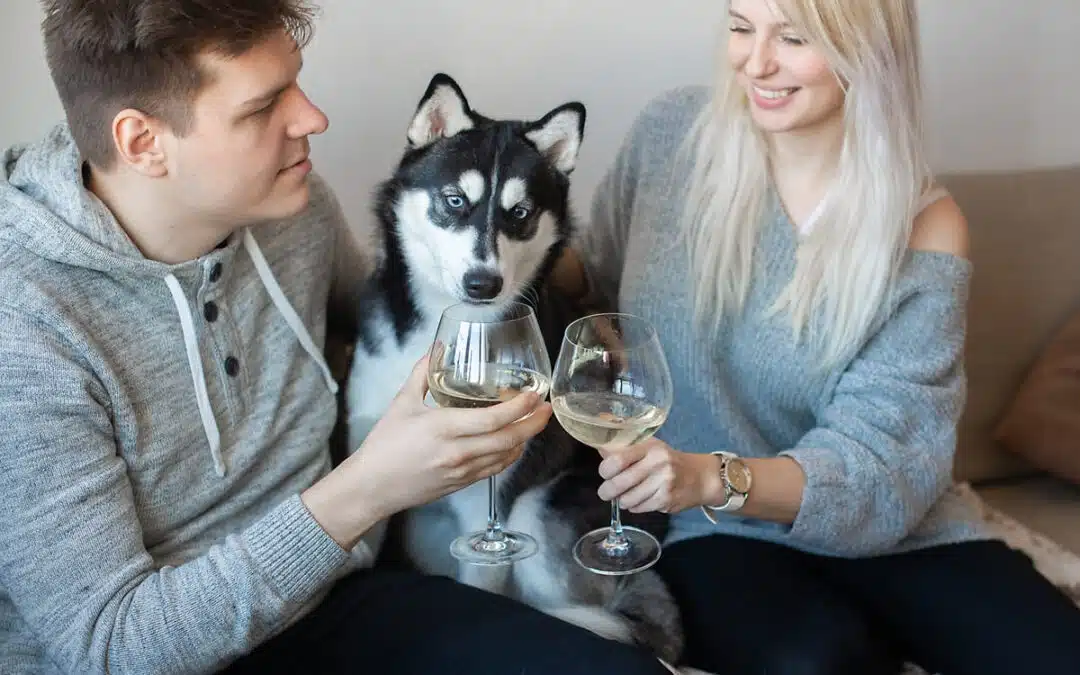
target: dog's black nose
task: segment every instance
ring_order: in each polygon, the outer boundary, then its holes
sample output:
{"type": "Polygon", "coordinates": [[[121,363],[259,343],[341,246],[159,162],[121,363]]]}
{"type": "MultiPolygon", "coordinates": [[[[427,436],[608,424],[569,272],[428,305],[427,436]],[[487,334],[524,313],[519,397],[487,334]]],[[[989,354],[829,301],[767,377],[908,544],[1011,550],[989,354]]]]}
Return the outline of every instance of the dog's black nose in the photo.
{"type": "Polygon", "coordinates": [[[479,270],[466,273],[463,278],[464,287],[469,298],[476,300],[493,300],[503,288],[503,278],[499,274],[489,271],[479,270]]]}

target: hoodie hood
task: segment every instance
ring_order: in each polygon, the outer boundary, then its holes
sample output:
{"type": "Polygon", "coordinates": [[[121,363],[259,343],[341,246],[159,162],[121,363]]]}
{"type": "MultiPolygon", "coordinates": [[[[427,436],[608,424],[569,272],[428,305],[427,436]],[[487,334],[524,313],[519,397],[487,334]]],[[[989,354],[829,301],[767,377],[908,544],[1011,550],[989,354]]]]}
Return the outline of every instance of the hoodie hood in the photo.
{"type": "Polygon", "coordinates": [[[190,264],[168,265],[145,258],[105,206],[84,184],[83,161],[66,124],[58,124],[36,143],[11,146],[0,158],[0,238],[9,239],[48,260],[113,274],[148,275],[163,278],[169,273],[190,264]]]}
{"type": "MultiPolygon", "coordinates": [[[[221,436],[207,389],[192,300],[188,297],[204,273],[200,259],[172,265],[145,258],[103,203],[84,186],[83,161],[66,124],[55,125],[38,143],[12,146],[0,158],[0,241],[8,240],[45,259],[69,266],[102,272],[111,277],[151,277],[171,299],[178,319],[177,344],[186,355],[201,421],[217,473],[224,477],[226,470],[221,452],[221,436]]],[[[278,283],[252,232],[246,228],[240,237],[232,237],[228,248],[243,246],[274,306],[309,356],[316,362],[330,391],[336,393],[337,385],[323,356],[278,283]]]]}

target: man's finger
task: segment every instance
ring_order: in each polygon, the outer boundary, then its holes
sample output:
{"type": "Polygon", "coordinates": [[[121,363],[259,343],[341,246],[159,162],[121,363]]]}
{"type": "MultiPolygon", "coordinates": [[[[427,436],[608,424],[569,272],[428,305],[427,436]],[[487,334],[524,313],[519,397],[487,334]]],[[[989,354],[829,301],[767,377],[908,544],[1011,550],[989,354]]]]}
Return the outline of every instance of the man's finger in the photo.
{"type": "Polygon", "coordinates": [[[467,456],[478,457],[486,455],[501,455],[509,453],[518,446],[522,446],[534,436],[544,429],[552,414],[551,405],[543,402],[532,414],[514,421],[510,425],[489,434],[459,438],[457,442],[467,444],[467,456]]]}
{"type": "Polygon", "coordinates": [[[474,478],[474,482],[502,472],[508,468],[515,461],[520,458],[525,446],[524,444],[514,448],[509,452],[503,455],[494,455],[490,454],[482,455],[474,459],[468,465],[468,474],[474,478]]]}
{"type": "Polygon", "coordinates": [[[460,410],[439,410],[440,421],[448,437],[463,437],[487,434],[501,429],[525,417],[531,413],[535,414],[542,401],[535,392],[522,392],[508,400],[484,409],[460,410]]]}

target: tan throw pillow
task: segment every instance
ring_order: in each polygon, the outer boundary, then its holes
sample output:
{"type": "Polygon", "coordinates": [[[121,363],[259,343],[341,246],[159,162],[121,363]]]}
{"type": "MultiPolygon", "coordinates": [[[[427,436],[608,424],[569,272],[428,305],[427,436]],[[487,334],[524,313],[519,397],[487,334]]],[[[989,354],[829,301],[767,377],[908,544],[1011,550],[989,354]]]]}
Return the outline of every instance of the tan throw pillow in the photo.
{"type": "Polygon", "coordinates": [[[1054,336],[1037,358],[996,430],[996,439],[1006,449],[1024,458],[1035,467],[1080,485],[1080,313],[1076,313],[1054,336]]]}

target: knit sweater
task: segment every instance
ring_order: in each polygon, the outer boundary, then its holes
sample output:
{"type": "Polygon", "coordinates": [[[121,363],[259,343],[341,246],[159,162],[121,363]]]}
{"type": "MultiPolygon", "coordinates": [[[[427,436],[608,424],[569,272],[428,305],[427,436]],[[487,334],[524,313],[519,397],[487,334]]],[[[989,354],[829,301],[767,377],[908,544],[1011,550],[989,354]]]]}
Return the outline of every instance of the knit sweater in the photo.
{"type": "Polygon", "coordinates": [[[703,88],[680,88],[654,99],[636,119],[613,165],[600,182],[580,244],[593,285],[624,311],[645,317],[656,327],[674,378],[674,406],[657,437],[679,450],[698,453],[726,450],[751,458],[789,456],[799,463],[807,479],[795,523],[787,525],[721,513],[715,525],[697,508],[675,514],[667,543],[718,533],[764,539],[820,555],[865,556],[988,537],[972,505],[950,491],[958,419],[965,403],[966,387],[962,356],[971,265],[968,260],[940,252],[908,250],[894,293],[881,310],[884,318],[847,363],[824,373],[809,346],[795,338],[787,314],[766,312],[793,274],[799,234],[772,191],[755,254],[753,279],[743,314],[724,318],[715,339],[703,340],[693,324],[693,287],[688,250],[677,228],[690,180],[688,163],[679,157],[680,146],[711,93],[703,88]]]}
{"type": "Polygon", "coordinates": [[[330,469],[328,439],[336,418],[334,384],[322,355],[329,298],[334,294],[333,269],[358,267],[346,257],[343,218],[326,184],[313,175],[309,208],[295,218],[258,224],[231,236],[225,245],[196,260],[170,266],[144,258],[101,202],[83,187],[81,158],[63,124],[34,144],[10,148],[0,162],[0,673],[201,673],[214,671],[282,629],[318,602],[331,582],[353,568],[371,564],[373,551],[364,541],[352,552],[343,551],[311,517],[298,495],[330,469]]]}

